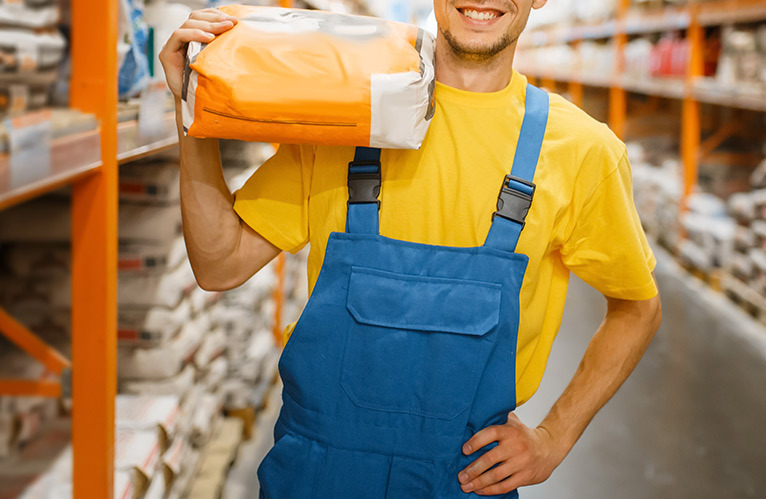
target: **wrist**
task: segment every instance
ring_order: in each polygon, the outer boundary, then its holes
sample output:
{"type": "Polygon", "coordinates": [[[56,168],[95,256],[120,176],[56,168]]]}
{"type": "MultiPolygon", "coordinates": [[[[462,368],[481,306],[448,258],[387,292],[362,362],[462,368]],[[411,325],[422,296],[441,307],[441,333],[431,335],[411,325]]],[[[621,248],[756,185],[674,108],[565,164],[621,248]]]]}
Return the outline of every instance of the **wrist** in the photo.
{"type": "Polygon", "coordinates": [[[536,430],[547,443],[549,457],[554,462],[556,467],[561,463],[571,450],[576,440],[573,441],[551,427],[553,426],[544,422],[537,426],[536,430]]]}

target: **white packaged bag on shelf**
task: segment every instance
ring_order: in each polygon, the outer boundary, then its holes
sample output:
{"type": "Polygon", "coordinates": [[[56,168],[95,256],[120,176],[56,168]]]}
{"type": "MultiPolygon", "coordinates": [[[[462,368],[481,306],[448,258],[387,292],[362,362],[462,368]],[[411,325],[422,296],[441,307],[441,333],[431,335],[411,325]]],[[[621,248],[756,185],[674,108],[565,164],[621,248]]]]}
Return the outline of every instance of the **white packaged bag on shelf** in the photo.
{"type": "Polygon", "coordinates": [[[220,394],[203,393],[200,398],[199,402],[192,418],[192,425],[189,439],[195,447],[199,448],[205,445],[208,441],[210,437],[216,430],[222,419],[222,399],[220,394]]]}
{"type": "Polygon", "coordinates": [[[227,377],[229,365],[226,357],[220,356],[210,363],[206,368],[200,380],[201,383],[208,392],[215,392],[219,390],[223,382],[227,377]]]}
{"type": "Polygon", "coordinates": [[[204,334],[202,343],[194,356],[194,364],[199,371],[203,371],[215,359],[221,356],[225,351],[227,346],[226,341],[226,335],[222,329],[215,329],[204,334]]]}
{"type": "MultiPolygon", "coordinates": [[[[25,490],[18,499],[73,499],[72,468],[72,447],[68,446],[57,458],[51,468],[42,475],[25,490]]],[[[114,474],[114,498],[119,499],[136,499],[140,497],[141,489],[136,487],[134,483],[136,478],[131,471],[116,470],[114,474]]]]}
{"type": "Polygon", "coordinates": [[[162,469],[164,477],[164,484],[168,490],[174,486],[176,481],[183,473],[189,465],[190,457],[193,450],[185,438],[180,437],[175,439],[169,449],[162,455],[162,469]]]}
{"type": "Polygon", "coordinates": [[[141,273],[122,273],[119,280],[118,291],[118,302],[120,306],[143,307],[163,306],[171,309],[179,306],[183,298],[191,293],[196,287],[196,280],[188,261],[184,261],[180,266],[168,272],[160,271],[141,273]]]}
{"type": "Polygon", "coordinates": [[[153,346],[169,341],[192,316],[190,300],[182,300],[180,304],[173,309],[164,306],[140,307],[121,306],[118,310],[118,339],[120,344],[146,347],[153,346]]]}
{"type": "Polygon", "coordinates": [[[130,472],[134,490],[145,491],[151,478],[158,465],[161,453],[161,445],[156,431],[144,431],[126,430],[117,428],[115,432],[115,461],[114,466],[116,471],[130,472]]]}
{"type": "Polygon", "coordinates": [[[120,377],[134,380],[161,379],[173,376],[180,372],[185,365],[191,363],[195,354],[202,342],[204,336],[209,330],[209,322],[205,316],[194,319],[183,326],[178,334],[168,342],[153,348],[118,347],[118,373],[120,377]]]}
{"type": "Polygon", "coordinates": [[[122,204],[119,211],[119,237],[121,241],[131,242],[144,241],[159,241],[169,243],[175,240],[182,232],[182,225],[180,208],[176,205],[160,206],[141,204],[122,204]]]}
{"type": "Polygon", "coordinates": [[[123,201],[133,201],[157,203],[177,203],[180,198],[179,182],[180,176],[179,164],[165,161],[135,163],[120,169],[119,188],[119,198],[123,201]]]}
{"type": "Polygon", "coordinates": [[[163,451],[167,448],[175,433],[180,415],[180,397],[176,395],[153,396],[147,395],[131,395],[121,394],[116,396],[115,411],[116,428],[124,430],[149,431],[156,431],[163,451]]]}
{"type": "Polygon", "coordinates": [[[121,272],[141,272],[163,270],[176,268],[188,258],[183,237],[179,236],[166,244],[138,243],[127,242],[120,244],[118,258],[118,267],[121,272]]]}
{"type": "Polygon", "coordinates": [[[186,398],[194,386],[196,371],[192,365],[187,365],[179,374],[162,379],[144,380],[120,379],[120,392],[132,394],[155,395],[165,395],[176,394],[183,399],[186,398]]]}

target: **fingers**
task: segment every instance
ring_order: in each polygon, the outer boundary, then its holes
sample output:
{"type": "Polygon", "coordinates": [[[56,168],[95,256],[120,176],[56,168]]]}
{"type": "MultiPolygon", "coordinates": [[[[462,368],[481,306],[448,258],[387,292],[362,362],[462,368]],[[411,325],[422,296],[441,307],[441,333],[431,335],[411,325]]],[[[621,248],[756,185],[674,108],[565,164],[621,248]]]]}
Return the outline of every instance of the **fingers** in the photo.
{"type": "Polygon", "coordinates": [[[490,426],[473,435],[463,446],[462,450],[465,455],[470,455],[478,450],[491,443],[499,440],[500,427],[496,426],[490,426]]]}
{"type": "Polygon", "coordinates": [[[192,29],[180,28],[173,33],[166,43],[163,49],[163,52],[170,53],[176,52],[182,49],[187,43],[192,42],[208,43],[215,38],[215,34],[199,29],[192,29]]]}
{"type": "Polygon", "coordinates": [[[183,25],[173,33],[163,48],[163,52],[172,53],[181,50],[187,43],[195,41],[202,43],[207,43],[213,40],[215,36],[231,29],[237,22],[237,18],[232,16],[227,15],[222,12],[215,9],[204,9],[206,10],[194,11],[183,25]]]}
{"type": "Polygon", "coordinates": [[[233,22],[228,20],[213,22],[199,20],[189,19],[182,25],[182,29],[195,29],[214,34],[219,34],[229,30],[235,26],[233,22]]]}
{"type": "Polygon", "coordinates": [[[512,474],[511,476],[485,487],[474,491],[478,495],[496,495],[505,494],[524,485],[529,485],[529,480],[521,474],[512,474]]]}
{"type": "Polygon", "coordinates": [[[465,484],[461,484],[461,487],[464,492],[477,492],[499,484],[511,477],[516,470],[513,463],[509,461],[506,461],[495,467],[486,471],[476,478],[465,484]]]}
{"type": "MultiPolygon", "coordinates": [[[[478,488],[475,483],[477,478],[482,476],[488,470],[497,464],[509,458],[503,447],[497,446],[483,454],[464,470],[458,474],[458,480],[464,485],[473,482],[471,489],[478,488]]],[[[485,475],[493,475],[499,467],[490,471],[485,475]]],[[[483,486],[489,485],[484,478],[483,486]]],[[[507,477],[507,474],[501,478],[507,477]]]]}
{"type": "Polygon", "coordinates": [[[236,23],[237,22],[237,18],[233,16],[230,16],[216,9],[204,9],[192,12],[189,17],[190,20],[198,20],[202,21],[211,22],[211,23],[225,21],[227,20],[236,23]]]}

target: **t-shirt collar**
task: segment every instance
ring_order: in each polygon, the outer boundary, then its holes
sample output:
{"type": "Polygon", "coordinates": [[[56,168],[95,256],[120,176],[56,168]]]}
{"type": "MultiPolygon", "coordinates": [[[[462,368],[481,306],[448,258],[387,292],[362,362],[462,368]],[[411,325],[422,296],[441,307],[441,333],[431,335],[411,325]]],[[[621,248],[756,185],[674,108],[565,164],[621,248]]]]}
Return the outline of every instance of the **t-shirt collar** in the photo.
{"type": "Polygon", "coordinates": [[[487,108],[507,104],[512,100],[516,100],[521,103],[525,95],[527,79],[514,69],[510,83],[503,89],[495,92],[475,92],[458,89],[436,81],[434,92],[434,97],[436,101],[443,103],[454,103],[463,106],[487,108]]]}

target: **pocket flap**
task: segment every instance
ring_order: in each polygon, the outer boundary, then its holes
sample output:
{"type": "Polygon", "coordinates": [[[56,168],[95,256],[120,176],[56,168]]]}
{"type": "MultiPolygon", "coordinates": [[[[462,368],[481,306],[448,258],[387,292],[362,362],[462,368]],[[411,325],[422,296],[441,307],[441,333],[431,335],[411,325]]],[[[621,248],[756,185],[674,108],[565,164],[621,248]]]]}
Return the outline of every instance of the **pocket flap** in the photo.
{"type": "Polygon", "coordinates": [[[502,288],[500,284],[466,280],[406,275],[352,266],[347,299],[347,309],[359,323],[401,329],[442,332],[478,336],[484,335],[498,323],[502,288]]]}

